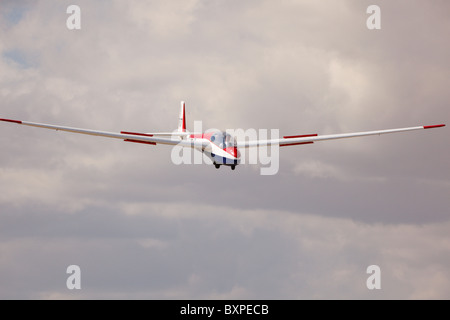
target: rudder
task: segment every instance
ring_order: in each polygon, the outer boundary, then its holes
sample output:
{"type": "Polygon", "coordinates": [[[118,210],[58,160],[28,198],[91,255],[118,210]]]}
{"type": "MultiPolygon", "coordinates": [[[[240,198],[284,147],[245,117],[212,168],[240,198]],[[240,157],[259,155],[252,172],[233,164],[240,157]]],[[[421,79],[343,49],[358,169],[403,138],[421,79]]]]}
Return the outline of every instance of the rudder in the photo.
{"type": "Polygon", "coordinates": [[[181,107],[179,116],[178,131],[179,132],[186,132],[186,125],[185,108],[185,102],[183,101],[181,101],[181,107]]]}

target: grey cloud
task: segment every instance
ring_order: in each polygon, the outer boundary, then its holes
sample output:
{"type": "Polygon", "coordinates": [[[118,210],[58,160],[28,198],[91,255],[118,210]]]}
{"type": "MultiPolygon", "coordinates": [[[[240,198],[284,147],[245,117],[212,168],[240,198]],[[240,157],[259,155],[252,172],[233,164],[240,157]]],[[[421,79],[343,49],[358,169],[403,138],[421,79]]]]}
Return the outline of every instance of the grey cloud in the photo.
{"type": "MultiPolygon", "coordinates": [[[[280,172],[274,176],[260,176],[258,165],[239,166],[234,172],[205,165],[175,166],[170,161],[170,148],[163,146],[144,146],[112,140],[43,130],[3,123],[0,127],[0,297],[7,298],[299,298],[448,298],[449,267],[448,254],[449,161],[447,128],[386,136],[317,143],[313,145],[280,149],[280,172]],[[65,287],[65,267],[75,263],[82,267],[83,290],[70,293],[65,287]],[[383,288],[379,293],[367,290],[365,268],[371,264],[379,264],[383,272],[383,288]]],[[[448,44],[442,38],[448,34],[447,3],[419,1],[412,7],[407,1],[379,2],[382,12],[382,30],[370,31],[365,28],[367,1],[302,1],[294,3],[189,1],[178,4],[107,1],[78,1],[82,11],[82,30],[70,31],[65,28],[67,2],[42,1],[24,3],[19,9],[13,1],[1,7],[0,68],[1,117],[112,131],[165,131],[175,129],[180,99],[187,101],[188,127],[192,128],[193,120],[203,120],[203,128],[280,128],[280,135],[358,131],[449,122],[448,44]],[[25,69],[4,56],[15,49],[38,58],[25,69]],[[15,10],[24,11],[20,19],[7,18],[15,10]]]]}

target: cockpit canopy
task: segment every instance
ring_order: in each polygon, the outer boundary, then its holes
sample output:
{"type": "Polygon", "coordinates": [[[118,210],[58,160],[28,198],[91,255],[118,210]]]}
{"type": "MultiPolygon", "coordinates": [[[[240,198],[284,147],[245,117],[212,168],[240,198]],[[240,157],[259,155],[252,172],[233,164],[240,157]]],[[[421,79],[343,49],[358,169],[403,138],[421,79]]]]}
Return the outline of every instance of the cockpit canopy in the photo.
{"type": "Polygon", "coordinates": [[[211,137],[211,142],[212,142],[222,149],[233,147],[236,147],[236,139],[232,136],[229,134],[225,132],[215,132],[211,137]]]}

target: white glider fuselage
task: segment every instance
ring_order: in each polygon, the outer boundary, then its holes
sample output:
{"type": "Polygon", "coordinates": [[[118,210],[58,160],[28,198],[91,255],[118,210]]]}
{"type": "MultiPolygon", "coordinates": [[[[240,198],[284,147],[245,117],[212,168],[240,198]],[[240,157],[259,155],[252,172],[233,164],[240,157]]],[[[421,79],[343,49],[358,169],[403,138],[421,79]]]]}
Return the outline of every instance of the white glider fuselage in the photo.
{"type": "Polygon", "coordinates": [[[232,170],[236,165],[240,164],[240,153],[237,147],[236,139],[229,134],[218,130],[212,132],[197,134],[192,134],[186,137],[186,141],[194,144],[192,145],[202,145],[201,151],[208,156],[216,167],[223,165],[231,166],[232,170]]]}

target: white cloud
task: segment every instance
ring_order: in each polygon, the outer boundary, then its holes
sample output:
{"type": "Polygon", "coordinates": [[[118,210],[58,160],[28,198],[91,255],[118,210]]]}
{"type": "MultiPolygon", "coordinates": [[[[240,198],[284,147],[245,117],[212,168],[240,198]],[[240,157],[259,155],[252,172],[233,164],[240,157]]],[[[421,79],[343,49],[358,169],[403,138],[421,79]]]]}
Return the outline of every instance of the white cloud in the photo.
{"type": "Polygon", "coordinates": [[[114,6],[117,11],[123,12],[129,21],[150,34],[164,39],[171,38],[176,38],[190,33],[190,26],[196,18],[194,10],[200,5],[200,1],[196,0],[189,1],[163,2],[152,2],[132,1],[125,4],[120,1],[115,1],[114,6]]]}

